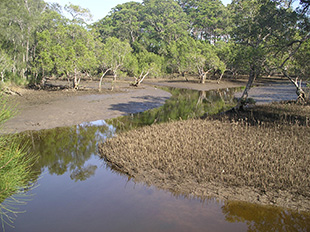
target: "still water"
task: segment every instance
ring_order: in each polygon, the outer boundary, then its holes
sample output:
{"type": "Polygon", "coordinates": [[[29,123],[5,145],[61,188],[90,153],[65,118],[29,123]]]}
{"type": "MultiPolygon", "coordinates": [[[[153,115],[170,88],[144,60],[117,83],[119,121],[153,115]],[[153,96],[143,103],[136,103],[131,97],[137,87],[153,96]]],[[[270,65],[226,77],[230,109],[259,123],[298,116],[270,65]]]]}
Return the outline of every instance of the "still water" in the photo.
{"type": "Polygon", "coordinates": [[[38,174],[32,179],[37,182],[37,187],[28,192],[28,203],[19,207],[24,213],[19,213],[13,225],[14,229],[6,225],[6,231],[27,232],[72,231],[76,232],[83,231],[97,232],[108,231],[208,231],[310,231],[310,216],[273,207],[263,207],[245,203],[225,201],[214,199],[189,199],[182,196],[176,196],[169,192],[158,189],[154,187],[136,183],[125,175],[110,169],[98,155],[97,144],[115,135],[121,131],[149,124],[172,120],[203,116],[206,112],[213,113],[224,110],[234,104],[233,99],[234,90],[228,90],[205,92],[175,89],[168,89],[173,95],[162,107],[141,113],[107,121],[98,121],[70,127],[34,132],[28,132],[23,135],[30,145],[32,152],[40,155],[33,168],[38,174]]]}

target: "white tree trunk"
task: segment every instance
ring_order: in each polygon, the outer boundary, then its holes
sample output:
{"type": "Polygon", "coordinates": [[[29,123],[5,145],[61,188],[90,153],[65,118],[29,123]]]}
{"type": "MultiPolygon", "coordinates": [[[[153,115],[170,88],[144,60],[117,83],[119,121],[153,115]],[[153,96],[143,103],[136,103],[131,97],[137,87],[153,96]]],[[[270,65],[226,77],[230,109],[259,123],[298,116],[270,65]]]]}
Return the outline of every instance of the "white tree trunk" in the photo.
{"type": "Polygon", "coordinates": [[[112,69],[107,69],[103,74],[100,79],[98,89],[100,93],[101,89],[102,83],[103,78],[108,72],[109,71],[112,69]]]}

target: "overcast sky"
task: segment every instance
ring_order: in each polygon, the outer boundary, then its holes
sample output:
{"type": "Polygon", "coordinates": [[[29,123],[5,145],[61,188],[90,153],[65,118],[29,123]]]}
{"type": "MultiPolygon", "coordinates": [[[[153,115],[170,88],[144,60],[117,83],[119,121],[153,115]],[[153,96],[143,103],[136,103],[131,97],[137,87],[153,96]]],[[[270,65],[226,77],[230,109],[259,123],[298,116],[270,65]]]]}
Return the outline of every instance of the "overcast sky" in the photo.
{"type": "MultiPolygon", "coordinates": [[[[81,7],[89,9],[91,13],[93,16],[93,21],[97,21],[101,19],[107,15],[111,9],[115,7],[116,5],[120,4],[131,1],[129,0],[47,0],[47,2],[53,2],[58,3],[62,6],[66,6],[65,5],[70,3],[71,2],[72,4],[81,6],[81,7]]],[[[231,2],[231,0],[223,0],[223,3],[226,4],[231,2]]],[[[142,0],[135,0],[133,1],[142,3],[144,1],[142,0]]]]}

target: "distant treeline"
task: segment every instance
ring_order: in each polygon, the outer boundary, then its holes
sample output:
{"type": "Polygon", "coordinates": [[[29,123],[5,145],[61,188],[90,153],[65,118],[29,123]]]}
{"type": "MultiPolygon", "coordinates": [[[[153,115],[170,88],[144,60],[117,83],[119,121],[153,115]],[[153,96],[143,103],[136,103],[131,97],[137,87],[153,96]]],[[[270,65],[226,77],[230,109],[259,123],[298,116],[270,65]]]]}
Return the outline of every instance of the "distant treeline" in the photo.
{"type": "Polygon", "coordinates": [[[244,73],[255,79],[257,77],[282,72],[302,78],[308,78],[310,71],[310,23],[309,18],[310,4],[308,0],[293,1],[283,0],[235,0],[225,7],[220,0],[144,0],[143,3],[129,2],[118,5],[104,18],[92,24],[88,24],[91,14],[88,10],[72,4],[65,6],[63,10],[60,5],[39,0],[0,0],[0,77],[2,82],[30,83],[37,84],[52,76],[66,78],[77,87],[82,76],[94,76],[103,77],[107,72],[115,77],[127,75],[136,78],[137,83],[148,76],[158,77],[168,74],[195,74],[203,82],[212,75],[220,79],[225,72],[235,75],[244,73]],[[70,18],[64,17],[64,12],[70,13],[70,18]]]}

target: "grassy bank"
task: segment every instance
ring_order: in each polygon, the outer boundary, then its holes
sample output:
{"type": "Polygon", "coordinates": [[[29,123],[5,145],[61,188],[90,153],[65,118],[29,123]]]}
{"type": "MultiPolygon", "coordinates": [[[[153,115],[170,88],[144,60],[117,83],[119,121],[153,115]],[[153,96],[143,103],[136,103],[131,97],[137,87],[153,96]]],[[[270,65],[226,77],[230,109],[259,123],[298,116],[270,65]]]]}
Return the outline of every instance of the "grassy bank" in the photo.
{"type": "Polygon", "coordinates": [[[101,145],[100,150],[101,155],[112,167],[133,177],[135,181],[142,182],[168,190],[177,195],[193,196],[201,198],[216,197],[224,199],[247,201],[261,204],[276,205],[297,210],[310,211],[310,184],[309,180],[310,172],[309,168],[310,162],[310,129],[309,124],[310,106],[291,104],[272,104],[248,109],[238,114],[232,113],[202,120],[190,120],[166,123],[142,128],[123,133],[101,145]]]}

